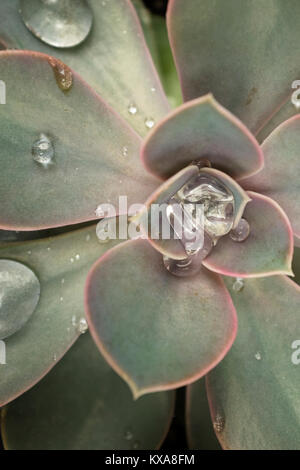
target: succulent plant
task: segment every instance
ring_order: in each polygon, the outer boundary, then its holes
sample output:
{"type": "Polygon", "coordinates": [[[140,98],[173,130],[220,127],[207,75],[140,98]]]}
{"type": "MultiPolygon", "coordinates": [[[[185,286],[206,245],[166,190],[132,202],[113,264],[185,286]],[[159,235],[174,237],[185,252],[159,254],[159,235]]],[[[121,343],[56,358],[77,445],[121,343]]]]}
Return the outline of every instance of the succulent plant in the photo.
{"type": "MultiPolygon", "coordinates": [[[[207,415],[207,398],[214,430],[223,449],[300,449],[300,357],[299,286],[291,279],[294,244],[299,246],[299,179],[300,115],[291,101],[292,85],[299,73],[297,61],[300,14],[299,1],[169,0],[167,28],[184,100],[182,105],[177,78],[166,39],[164,18],[151,16],[139,0],[71,0],[1,0],[0,9],[0,80],[5,86],[5,104],[0,104],[0,241],[0,344],[6,348],[6,364],[0,365],[1,433],[6,449],[159,449],[168,432],[174,412],[175,390],[187,385],[186,421],[189,446],[194,449],[213,446],[207,415]],[[105,202],[117,206],[120,195],[128,196],[128,205],[144,204],[143,209],[128,218],[140,231],[136,239],[115,239],[101,244],[96,234],[97,207],[105,202]],[[195,247],[182,236],[177,238],[175,203],[185,211],[184,203],[202,208],[203,240],[195,247]],[[161,228],[153,235],[150,215],[155,204],[163,205],[172,237],[164,239],[161,228]]],[[[98,231],[111,222],[120,222],[127,212],[119,211],[118,218],[99,221],[98,231]]],[[[189,213],[194,235],[199,227],[193,212],[189,213]]],[[[297,276],[296,248],[293,267],[297,276]]]]}

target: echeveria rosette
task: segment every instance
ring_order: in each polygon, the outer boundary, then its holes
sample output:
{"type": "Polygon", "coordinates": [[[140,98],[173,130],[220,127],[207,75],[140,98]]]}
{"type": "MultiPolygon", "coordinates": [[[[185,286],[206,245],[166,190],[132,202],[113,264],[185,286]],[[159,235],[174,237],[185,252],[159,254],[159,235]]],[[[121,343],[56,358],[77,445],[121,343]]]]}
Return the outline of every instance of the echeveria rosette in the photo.
{"type": "MultiPolygon", "coordinates": [[[[95,27],[93,35],[83,47],[68,51],[57,51],[34,38],[16,15],[17,0],[2,0],[0,9],[8,20],[1,26],[3,37],[10,46],[26,48],[57,56],[75,70],[73,87],[65,94],[58,88],[46,54],[7,52],[0,53],[0,75],[14,88],[5,107],[0,108],[0,123],[5,131],[1,156],[5,169],[2,178],[6,191],[19,191],[18,205],[13,204],[12,198],[5,198],[5,211],[1,211],[1,228],[25,230],[59,226],[93,219],[96,206],[110,199],[114,202],[123,191],[118,182],[123,180],[133,202],[154,201],[171,183],[178,184],[178,172],[193,171],[189,163],[202,157],[210,158],[213,168],[208,170],[232,188],[239,203],[236,220],[244,213],[251,226],[250,237],[240,245],[223,236],[197,276],[189,279],[178,279],[167,272],[162,263],[162,248],[158,243],[155,250],[147,240],[128,241],[111,249],[111,244],[98,246],[94,237],[87,256],[81,233],[67,234],[52,241],[58,248],[48,274],[38,263],[47,262],[47,244],[50,240],[1,246],[1,257],[18,259],[45,275],[40,307],[32,321],[39,330],[47,313],[45,291],[49,292],[54,313],[51,331],[47,332],[58,360],[78,335],[56,337],[56,331],[69,320],[73,302],[71,284],[69,308],[58,310],[57,286],[62,272],[75,279],[77,297],[83,301],[83,285],[89,265],[105,252],[89,272],[86,287],[86,310],[92,334],[106,360],[127,382],[136,397],[149,392],[167,390],[191,383],[213,369],[226,354],[232,379],[236,368],[244,371],[243,383],[249,384],[254,377],[247,374],[247,354],[235,354],[229,350],[236,336],[237,317],[247,313],[246,342],[250,343],[251,333],[272,323],[272,313],[278,308],[276,338],[282,345],[279,352],[273,346],[275,336],[269,335],[270,348],[262,358],[271,378],[281,383],[284,377],[293,384],[296,379],[295,369],[284,371],[281,359],[274,374],[272,364],[283,350],[291,332],[297,334],[299,291],[293,282],[275,274],[291,274],[292,233],[289,221],[278,204],[280,193],[273,185],[274,201],[263,190],[247,184],[263,173],[263,154],[254,137],[233,112],[256,133],[269,113],[270,101],[274,110],[288,95],[286,91],[295,75],[292,69],[284,69],[268,103],[248,86],[249,69],[239,75],[238,88],[231,73],[223,95],[214,87],[225,69],[229,74],[231,63],[212,71],[207,82],[212,84],[199,92],[193,86],[203,82],[198,45],[201,29],[192,25],[203,9],[216,11],[230,22],[230,15],[224,15],[224,3],[194,0],[169,2],[168,26],[185,98],[190,82],[184,84],[183,69],[191,78],[193,99],[168,116],[169,107],[150,58],[134,10],[128,0],[107,1],[105,11],[96,0],[90,2],[95,13],[95,27]],[[57,148],[57,166],[51,171],[41,173],[27,163],[33,138],[50,126],[57,148]],[[139,156],[143,137],[146,133],[145,119],[152,117],[157,124],[142,146],[142,160],[156,177],[169,180],[160,187],[157,178],[144,171],[139,156]],[[78,244],[82,260],[75,270],[64,262],[63,250],[72,250],[72,243],[78,244]],[[252,319],[247,290],[249,284],[250,298],[256,295],[264,307],[265,323],[260,323],[258,314],[252,319]],[[220,274],[248,278],[244,290],[237,294],[231,292],[232,279],[223,281],[220,274]],[[42,195],[38,201],[30,185],[33,173],[42,195]],[[128,104],[136,103],[139,112],[134,116],[128,113],[128,104]],[[284,302],[271,303],[274,291],[280,292],[284,302]],[[129,147],[126,165],[121,157],[123,146],[129,147]],[[26,123],[19,103],[24,101],[28,115],[26,123]],[[101,96],[93,92],[76,72],[80,73],[101,96]],[[57,211],[57,190],[64,204],[57,211]],[[281,308],[288,312],[289,322],[280,314],[281,308]],[[201,96],[211,91],[228,111],[210,95],[201,96]],[[37,249],[35,257],[30,259],[28,252],[37,249]],[[66,121],[73,127],[74,132],[64,126],[66,121]],[[39,251],[46,260],[37,260],[39,251]],[[268,276],[266,280],[249,278],[268,276]],[[57,261],[59,269],[56,275],[54,268],[57,261]],[[228,86],[239,93],[228,92],[228,86]],[[126,53],[131,49],[130,61],[126,53]]],[[[60,419],[44,434],[43,422],[49,423],[49,410],[44,406],[45,396],[54,411],[58,392],[64,387],[65,374],[76,380],[70,372],[78,367],[82,351],[92,355],[90,341],[86,335],[38,386],[5,409],[3,431],[7,447],[22,447],[22,435],[29,421],[39,434],[41,447],[47,442],[57,447],[56,429],[61,426],[60,419]],[[24,407],[30,411],[25,420],[18,419],[24,407]],[[33,402],[37,405],[34,421],[30,410],[33,402]]],[[[159,444],[168,426],[172,407],[172,391],[139,398],[133,411],[134,425],[139,430],[138,414],[144,417],[148,407],[163,422],[155,437],[150,432],[141,445],[154,447],[159,444]]],[[[36,362],[36,369],[21,377],[18,373],[5,379],[8,392],[3,402],[8,402],[33,385],[55,365],[50,349],[43,345],[43,363],[36,362]]],[[[87,434],[78,435],[76,426],[67,429],[71,437],[78,439],[78,446],[89,447],[90,433],[99,432],[109,447],[127,446],[124,440],[110,440],[116,426],[104,433],[100,406],[95,396],[87,392],[85,404],[90,400],[96,408],[86,410],[86,417],[94,417],[87,434]]],[[[109,393],[103,396],[108,400],[117,378],[113,372],[105,373],[105,365],[99,356],[89,367],[91,377],[99,366],[99,381],[109,393]]],[[[223,423],[231,432],[223,447],[238,446],[234,440],[240,429],[237,419],[230,415],[223,423]]],[[[214,379],[209,393],[227,414],[228,410],[214,379]]],[[[286,10],[286,16],[293,15],[293,27],[289,27],[289,38],[280,37],[284,45],[293,37],[299,23],[292,10],[286,10]]],[[[129,400],[126,389],[120,385],[120,415],[124,416],[129,400]]],[[[286,396],[284,409],[297,410],[297,398],[291,390],[286,396]]],[[[81,406],[71,384],[66,394],[75,409],[81,406]]],[[[291,185],[296,180],[296,155],[294,151],[289,171],[291,185]]],[[[21,332],[25,349],[30,340],[30,321],[21,332]]],[[[64,424],[72,417],[72,405],[60,413],[64,424]]],[[[266,9],[277,6],[276,19],[284,1],[268,1],[266,9]]],[[[244,440],[239,447],[256,446],[254,429],[253,439],[244,440]]],[[[244,30],[246,44],[251,44],[252,27],[244,30]]],[[[243,398],[250,401],[249,413],[259,397],[251,403],[252,388],[243,398]]],[[[239,7],[248,19],[250,1],[239,7]]],[[[12,337],[18,357],[23,356],[16,337],[12,337]]],[[[294,228],[296,220],[292,205],[288,214],[294,228]]],[[[276,423],[280,421],[283,409],[279,399],[276,423]]],[[[81,366],[78,383],[85,382],[85,371],[81,366]]],[[[28,448],[36,447],[31,433],[27,442],[28,448]]],[[[256,72],[263,58],[256,53],[256,72]]],[[[217,377],[223,366],[222,362],[212,373],[217,377]]],[[[270,15],[260,17],[259,30],[270,15]]],[[[239,341],[238,337],[237,349],[243,344],[244,327],[239,341]]],[[[280,437],[286,444],[290,437],[281,432],[280,437]]],[[[293,428],[295,432],[299,418],[295,413],[293,428]]],[[[254,36],[259,40],[266,39],[254,30],[254,36]]],[[[263,394],[264,387],[262,382],[257,394],[263,394]]],[[[286,168],[279,166],[284,180],[286,168]]],[[[271,403],[265,403],[267,414],[270,410],[271,403]]],[[[245,64],[252,63],[244,53],[245,64]]],[[[220,58],[231,56],[221,51],[220,58]]],[[[188,412],[193,413],[192,400],[188,412]]]]}
{"type": "MultiPolygon", "coordinates": [[[[243,187],[273,198],[287,213],[294,231],[295,243],[298,244],[299,204],[299,178],[298,133],[299,113],[291,101],[292,83],[299,78],[299,69],[294,57],[300,53],[297,41],[299,27],[299,6],[297,1],[272,0],[258,4],[247,0],[239,3],[233,0],[222,2],[206,0],[170,0],[167,19],[170,40],[178,71],[185,101],[211,91],[218,101],[239,117],[257,136],[260,141],[267,137],[262,145],[265,161],[262,171],[239,181],[243,187]]],[[[240,326],[235,344],[223,362],[208,376],[212,415],[219,440],[224,448],[239,449],[297,449],[299,441],[299,372],[291,360],[291,344],[299,335],[299,289],[295,283],[285,277],[276,276],[263,279],[247,279],[243,292],[236,293],[232,289],[232,281],[229,277],[227,283],[237,309],[240,326]]],[[[200,418],[197,396],[199,390],[195,384],[188,410],[188,424],[190,439],[194,446],[201,440],[199,424],[200,418]],[[192,415],[199,416],[194,427],[192,415]]],[[[218,249],[229,247],[225,236],[211,258],[218,258],[218,249]]],[[[252,208],[250,203],[245,210],[252,208]]]]}
{"type": "MultiPolygon", "coordinates": [[[[195,380],[205,374],[220,361],[231,345],[235,336],[235,314],[226,300],[219,275],[210,273],[204,268],[194,278],[178,279],[168,273],[163,266],[161,253],[179,260],[186,255],[178,250],[181,241],[157,240],[149,240],[159,253],[154,252],[147,241],[130,241],[106,253],[94,266],[87,281],[86,306],[92,334],[101,351],[112,366],[128,383],[136,397],[148,392],[182,386],[195,380]],[[117,285],[118,295],[112,294],[117,285]],[[128,275],[124,277],[125,269],[128,275]]],[[[184,105],[168,116],[152,130],[142,146],[142,158],[147,168],[158,177],[174,174],[148,199],[148,206],[166,201],[188,180],[199,171],[197,165],[189,165],[199,156],[208,158],[214,168],[202,169],[206,174],[215,176],[232,189],[236,203],[235,224],[243,214],[250,221],[251,233],[244,243],[236,243],[228,236],[223,237],[203,263],[205,267],[216,273],[239,277],[261,277],[279,274],[291,274],[291,265],[293,250],[293,236],[289,220],[279,205],[269,198],[253,192],[247,194],[231,177],[215,168],[220,167],[236,177],[254,173],[263,166],[263,155],[256,141],[243,124],[216,103],[212,96],[208,96],[184,105]]]]}

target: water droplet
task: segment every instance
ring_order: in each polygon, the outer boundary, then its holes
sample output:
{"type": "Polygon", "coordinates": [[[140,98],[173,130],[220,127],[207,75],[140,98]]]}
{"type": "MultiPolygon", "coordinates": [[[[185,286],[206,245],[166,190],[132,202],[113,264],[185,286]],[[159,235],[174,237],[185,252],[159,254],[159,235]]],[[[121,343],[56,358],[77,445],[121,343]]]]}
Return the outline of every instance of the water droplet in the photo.
{"type": "Polygon", "coordinates": [[[191,164],[192,165],[196,165],[199,169],[204,168],[211,168],[212,166],[211,162],[206,158],[201,158],[201,159],[193,161],[191,164]]]}
{"type": "Polygon", "coordinates": [[[194,203],[203,205],[204,217],[204,229],[214,240],[228,233],[232,228],[234,220],[234,199],[233,195],[220,181],[213,177],[200,172],[199,174],[192,178],[178,191],[177,196],[183,203],[194,203]]]}
{"type": "Polygon", "coordinates": [[[136,115],[138,110],[135,104],[133,104],[133,103],[129,105],[128,108],[128,112],[132,115],[136,115]]]}
{"type": "Polygon", "coordinates": [[[236,278],[232,286],[233,291],[238,292],[242,291],[244,287],[245,283],[244,279],[242,278],[236,278]]]}
{"type": "Polygon", "coordinates": [[[49,57],[48,61],[52,69],[58,86],[62,91],[66,92],[70,90],[73,84],[73,74],[70,68],[66,66],[63,62],[55,58],[51,57],[49,57]]]}
{"type": "Polygon", "coordinates": [[[88,330],[88,326],[87,322],[85,318],[81,318],[79,321],[78,326],[78,331],[80,334],[84,334],[88,330]]]}
{"type": "Polygon", "coordinates": [[[77,324],[77,320],[75,315],[73,315],[71,321],[73,326],[76,326],[77,324]]]}
{"type": "Polygon", "coordinates": [[[217,433],[219,433],[223,432],[225,425],[225,419],[222,415],[217,413],[214,420],[213,425],[214,428],[217,433]]]}
{"type": "Polygon", "coordinates": [[[133,438],[133,434],[130,430],[126,430],[124,434],[125,439],[127,440],[131,440],[133,438]]]}
{"type": "Polygon", "coordinates": [[[32,253],[31,249],[30,251],[29,249],[27,252],[28,255],[31,255],[32,253]]]}
{"type": "Polygon", "coordinates": [[[125,157],[129,156],[128,155],[128,147],[124,146],[122,149],[122,155],[125,157]]]}
{"type": "Polygon", "coordinates": [[[61,280],[61,284],[64,284],[65,283],[65,279],[64,278],[61,280]]]}
{"type": "Polygon", "coordinates": [[[140,447],[140,442],[139,441],[135,441],[133,444],[132,448],[136,450],[137,449],[140,447]]]}
{"type": "Polygon", "coordinates": [[[90,234],[87,234],[86,237],[86,241],[89,242],[91,238],[90,234]]]}
{"type": "Polygon", "coordinates": [[[145,121],[145,125],[148,129],[152,129],[154,127],[155,123],[154,119],[150,118],[147,118],[145,121]]]}
{"type": "Polygon", "coordinates": [[[40,294],[40,284],[38,279],[31,269],[24,265],[16,261],[1,259],[0,262],[0,338],[1,340],[10,336],[23,327],[30,318],[35,310],[39,300],[40,294]]]}
{"type": "Polygon", "coordinates": [[[53,145],[50,139],[44,134],[40,134],[40,137],[33,143],[32,150],[33,159],[37,162],[46,167],[51,164],[53,163],[54,155],[55,154],[53,145]]]}
{"type": "Polygon", "coordinates": [[[76,254],[75,258],[77,261],[80,260],[80,255],[78,254],[76,254]]]}
{"type": "Polygon", "coordinates": [[[256,352],[255,355],[255,359],[259,361],[261,360],[261,356],[260,352],[256,352]]]}
{"type": "Polygon", "coordinates": [[[63,302],[64,298],[62,297],[60,297],[60,301],[63,302]]]}
{"type": "Polygon", "coordinates": [[[73,262],[75,261],[73,257],[71,257],[70,260],[71,263],[75,263],[73,262]]]}
{"type": "Polygon", "coordinates": [[[241,218],[236,228],[232,230],[231,229],[230,235],[229,233],[231,239],[236,242],[241,242],[245,241],[248,237],[250,233],[250,228],[249,224],[246,219],[241,218]]]}
{"type": "Polygon", "coordinates": [[[85,0],[62,0],[21,0],[21,7],[20,11],[23,20],[27,28],[40,40],[49,45],[59,48],[65,48],[77,46],[85,40],[91,30],[93,19],[92,12],[88,4],[85,0]]]}
{"type": "Polygon", "coordinates": [[[177,260],[170,258],[166,256],[163,256],[163,261],[166,268],[170,273],[176,276],[181,277],[188,277],[192,276],[196,274],[200,271],[203,258],[196,254],[197,255],[190,256],[186,258],[181,260],[177,260]]]}
{"type": "Polygon", "coordinates": [[[151,87],[151,92],[154,92],[152,93],[156,92],[156,88],[155,87],[151,87]]]}
{"type": "Polygon", "coordinates": [[[51,251],[51,247],[47,247],[47,251],[51,251]]]}

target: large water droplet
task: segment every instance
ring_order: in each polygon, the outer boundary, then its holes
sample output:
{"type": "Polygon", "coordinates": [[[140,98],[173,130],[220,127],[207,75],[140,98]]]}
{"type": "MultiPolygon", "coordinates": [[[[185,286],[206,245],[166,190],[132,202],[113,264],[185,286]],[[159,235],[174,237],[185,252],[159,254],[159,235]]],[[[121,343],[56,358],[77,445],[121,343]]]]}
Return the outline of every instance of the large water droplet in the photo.
{"type": "Polygon", "coordinates": [[[0,262],[0,340],[10,336],[23,327],[30,318],[36,308],[40,294],[40,284],[38,279],[31,269],[16,261],[1,259],[0,262]]]}
{"type": "Polygon", "coordinates": [[[49,137],[48,138],[45,134],[41,134],[39,138],[33,143],[32,150],[33,159],[37,162],[46,167],[51,164],[53,163],[54,155],[55,155],[54,148],[53,144],[49,137]]]}
{"type": "Polygon", "coordinates": [[[232,228],[234,220],[234,199],[233,195],[220,181],[213,177],[200,172],[199,174],[192,178],[178,191],[177,196],[183,203],[194,203],[203,205],[204,217],[204,229],[214,240],[228,233],[232,228]]]}
{"type": "Polygon", "coordinates": [[[73,74],[70,68],[68,67],[61,61],[52,57],[49,57],[48,61],[52,69],[58,86],[62,91],[66,92],[70,90],[73,84],[73,74]]]}
{"type": "Polygon", "coordinates": [[[24,22],[28,29],[39,39],[49,45],[59,48],[65,48],[77,46],[86,39],[91,29],[93,20],[92,12],[86,0],[21,0],[21,14],[24,22]]]}
{"type": "Polygon", "coordinates": [[[232,286],[233,291],[238,292],[242,291],[244,287],[245,283],[244,279],[242,278],[236,278],[232,286]]]}
{"type": "Polygon", "coordinates": [[[249,224],[246,219],[241,218],[236,228],[231,231],[229,235],[232,240],[237,242],[241,242],[245,241],[248,237],[250,233],[250,228],[249,224]]]}

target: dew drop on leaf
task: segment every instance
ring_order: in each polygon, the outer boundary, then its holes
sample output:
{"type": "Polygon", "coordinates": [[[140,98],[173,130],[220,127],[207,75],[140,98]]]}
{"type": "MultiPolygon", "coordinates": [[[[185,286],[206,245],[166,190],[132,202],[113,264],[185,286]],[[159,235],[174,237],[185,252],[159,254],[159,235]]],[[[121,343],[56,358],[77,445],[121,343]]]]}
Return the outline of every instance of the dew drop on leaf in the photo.
{"type": "Polygon", "coordinates": [[[242,278],[236,278],[232,286],[233,291],[238,292],[242,291],[244,287],[245,283],[244,279],[242,278]]]}
{"type": "Polygon", "coordinates": [[[261,355],[259,351],[258,350],[255,354],[255,359],[258,361],[262,360],[261,359],[261,355]]]}
{"type": "Polygon", "coordinates": [[[0,338],[1,340],[10,336],[23,327],[31,317],[35,310],[39,300],[40,294],[40,283],[33,271],[26,266],[16,261],[1,259],[0,262],[0,338]]]}
{"type": "Polygon", "coordinates": [[[128,156],[128,147],[124,146],[122,149],[122,154],[124,157],[128,156]]]}
{"type": "Polygon", "coordinates": [[[82,43],[87,37],[91,31],[93,20],[93,14],[86,0],[21,0],[20,5],[20,12],[23,20],[27,28],[39,39],[48,45],[60,48],[68,48],[76,46],[82,43]]]}
{"type": "Polygon", "coordinates": [[[85,318],[81,318],[78,323],[78,324],[77,328],[79,333],[82,334],[86,333],[87,329],[88,331],[88,326],[87,322],[85,318]]]}
{"type": "Polygon", "coordinates": [[[49,137],[42,133],[39,138],[33,143],[32,150],[33,159],[38,163],[45,167],[45,169],[49,165],[53,163],[53,161],[55,153],[53,144],[49,137]]]}
{"type": "Polygon", "coordinates": [[[48,61],[52,69],[58,86],[63,92],[67,92],[72,88],[73,82],[73,74],[70,68],[68,67],[61,61],[52,57],[49,57],[48,61]]]}
{"type": "Polygon", "coordinates": [[[138,110],[135,104],[131,103],[128,107],[128,110],[129,114],[134,115],[136,115],[138,110]]]}
{"type": "Polygon", "coordinates": [[[241,218],[236,228],[231,231],[229,235],[232,240],[236,242],[241,242],[245,241],[248,237],[250,233],[250,228],[249,224],[246,219],[241,218]]]}
{"type": "Polygon", "coordinates": [[[154,119],[150,118],[147,118],[145,121],[145,125],[148,129],[152,129],[154,127],[155,123],[154,119]]]}

